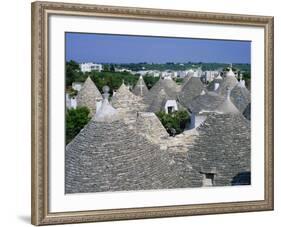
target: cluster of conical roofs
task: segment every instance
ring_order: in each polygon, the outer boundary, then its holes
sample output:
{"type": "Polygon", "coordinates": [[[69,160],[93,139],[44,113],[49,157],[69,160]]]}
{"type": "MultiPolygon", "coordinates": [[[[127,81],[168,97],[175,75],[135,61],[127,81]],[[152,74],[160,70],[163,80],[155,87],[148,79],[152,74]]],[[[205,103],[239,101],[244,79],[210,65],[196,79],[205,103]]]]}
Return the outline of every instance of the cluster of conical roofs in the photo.
{"type": "Polygon", "coordinates": [[[231,69],[224,77],[219,76],[206,87],[197,75],[192,76],[179,85],[172,78],[160,79],[149,91],[141,75],[132,91],[123,82],[119,89],[109,99],[109,87],[103,87],[103,96],[89,77],[77,95],[77,106],[87,106],[91,111],[92,119],[66,147],[65,164],[66,171],[65,192],[70,193],[133,190],[179,188],[209,186],[222,186],[240,184],[250,184],[249,178],[241,177],[250,172],[250,93],[242,80],[238,81],[231,69]],[[190,113],[191,119],[190,127],[181,134],[171,138],[155,114],[159,111],[175,111],[183,109],[190,113]]]}

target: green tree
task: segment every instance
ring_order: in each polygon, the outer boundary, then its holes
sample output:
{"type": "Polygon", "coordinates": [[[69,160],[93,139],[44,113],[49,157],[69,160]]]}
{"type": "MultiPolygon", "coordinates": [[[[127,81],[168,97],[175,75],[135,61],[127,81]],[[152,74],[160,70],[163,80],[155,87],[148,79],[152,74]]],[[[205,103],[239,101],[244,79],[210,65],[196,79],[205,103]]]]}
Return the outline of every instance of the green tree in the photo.
{"type": "Polygon", "coordinates": [[[75,109],[68,109],[66,115],[66,144],[68,144],[81,130],[89,121],[90,119],[89,115],[90,111],[87,107],[78,107],[75,109]]]}
{"type": "Polygon", "coordinates": [[[143,77],[145,84],[146,84],[148,89],[152,88],[155,84],[160,78],[160,77],[149,76],[145,76],[143,77]]]}
{"type": "Polygon", "coordinates": [[[108,64],[104,64],[103,67],[103,71],[106,72],[110,71],[110,66],[108,64]]]}
{"type": "Polygon", "coordinates": [[[68,89],[67,92],[68,93],[70,97],[74,97],[77,96],[78,92],[76,89],[75,91],[72,87],[68,89]]]}
{"type": "Polygon", "coordinates": [[[80,67],[78,63],[72,60],[67,62],[66,63],[66,85],[67,87],[71,86],[73,82],[82,82],[86,79],[86,75],[85,75],[81,72],[80,67]]]}
{"type": "Polygon", "coordinates": [[[248,71],[244,72],[243,73],[243,80],[245,80],[246,86],[248,89],[251,89],[251,73],[248,71]]]}
{"type": "Polygon", "coordinates": [[[183,132],[187,125],[189,121],[189,116],[188,112],[184,110],[179,110],[181,111],[177,111],[170,113],[166,113],[163,111],[157,112],[156,114],[159,119],[164,127],[166,128],[167,132],[171,135],[175,134],[179,134],[183,132]]]}
{"type": "Polygon", "coordinates": [[[91,72],[90,77],[91,75],[91,78],[94,82],[99,90],[102,92],[102,87],[106,85],[110,87],[110,91],[111,95],[113,90],[117,90],[121,85],[123,80],[126,85],[130,85],[133,86],[137,83],[138,77],[128,72],[114,72],[106,71],[108,72],[103,71],[101,72],[91,72]]]}
{"type": "Polygon", "coordinates": [[[110,67],[110,72],[115,72],[115,68],[113,64],[111,64],[110,67]]]}
{"type": "Polygon", "coordinates": [[[182,84],[184,80],[182,79],[184,78],[176,78],[175,81],[177,84],[182,84]]]}
{"type": "Polygon", "coordinates": [[[76,61],[72,60],[71,60],[67,62],[67,66],[73,70],[80,70],[80,66],[79,65],[76,61]]]}

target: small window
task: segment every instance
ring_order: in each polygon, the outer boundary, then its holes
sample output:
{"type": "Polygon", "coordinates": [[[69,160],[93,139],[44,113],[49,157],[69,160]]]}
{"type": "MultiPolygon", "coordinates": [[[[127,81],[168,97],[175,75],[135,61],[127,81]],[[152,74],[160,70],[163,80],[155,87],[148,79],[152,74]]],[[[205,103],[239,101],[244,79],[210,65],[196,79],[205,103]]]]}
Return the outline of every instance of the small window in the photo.
{"type": "Polygon", "coordinates": [[[174,108],[172,107],[174,106],[168,106],[168,113],[172,113],[174,108]]]}
{"type": "Polygon", "coordinates": [[[214,174],[212,173],[204,173],[203,176],[203,187],[212,186],[213,186],[214,182],[214,174]]]}

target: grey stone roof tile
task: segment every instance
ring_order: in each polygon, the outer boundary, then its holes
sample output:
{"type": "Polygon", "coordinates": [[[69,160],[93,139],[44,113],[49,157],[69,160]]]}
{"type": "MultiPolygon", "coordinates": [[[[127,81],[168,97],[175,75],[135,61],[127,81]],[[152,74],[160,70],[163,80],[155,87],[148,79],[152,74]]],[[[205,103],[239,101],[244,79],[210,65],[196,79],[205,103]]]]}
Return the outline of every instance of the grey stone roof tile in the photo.
{"type": "Polygon", "coordinates": [[[137,112],[142,111],[144,111],[147,107],[144,103],[141,97],[135,95],[128,89],[124,83],[123,83],[112,98],[111,101],[112,106],[118,110],[121,114],[123,113],[127,115],[133,115],[135,116],[137,112]]]}
{"type": "Polygon", "coordinates": [[[204,86],[199,77],[191,77],[185,85],[183,86],[181,91],[178,97],[179,102],[185,107],[188,108],[189,105],[195,97],[201,94],[201,92],[206,90],[204,86]]]}
{"type": "Polygon", "coordinates": [[[84,83],[81,89],[78,93],[76,98],[77,102],[77,106],[85,106],[89,108],[91,116],[95,114],[96,110],[96,101],[98,100],[102,100],[102,98],[101,94],[96,86],[89,76],[84,83]]]}
{"type": "Polygon", "coordinates": [[[178,177],[179,175],[177,168],[173,166],[178,164],[174,162],[171,162],[171,158],[167,152],[160,150],[159,146],[151,142],[139,134],[129,128],[124,122],[119,120],[110,123],[91,120],[89,124],[68,144],[66,148],[65,160],[66,176],[65,189],[66,193],[100,192],[103,191],[141,190],[148,189],[159,189],[185,187],[185,181],[180,181],[178,177]]]}
{"type": "Polygon", "coordinates": [[[162,79],[160,78],[157,82],[149,91],[144,97],[144,101],[149,107],[153,101],[157,99],[159,95],[161,90],[164,89],[165,92],[169,98],[169,99],[173,99],[176,100],[177,98],[177,96],[180,90],[180,86],[176,84],[176,82],[171,79],[162,79]]]}
{"type": "Polygon", "coordinates": [[[222,96],[221,96],[214,92],[207,92],[207,93],[203,95],[199,95],[193,99],[188,107],[190,111],[194,113],[198,113],[201,111],[213,111],[223,102],[225,98],[222,96]]]}
{"type": "Polygon", "coordinates": [[[148,93],[148,89],[142,77],[143,76],[140,76],[135,86],[132,91],[135,95],[140,96],[144,96],[148,93]]]}
{"type": "Polygon", "coordinates": [[[240,86],[240,84],[237,84],[231,91],[231,95],[230,93],[231,99],[232,101],[235,105],[240,111],[242,114],[243,112],[247,106],[251,101],[250,93],[246,87],[244,86],[240,86]]]}
{"type": "Polygon", "coordinates": [[[240,114],[221,114],[213,113],[208,115],[206,120],[198,129],[199,136],[195,140],[195,144],[189,148],[188,155],[188,159],[190,163],[192,163],[193,168],[199,172],[211,172],[215,169],[214,184],[216,186],[221,186],[232,185],[234,177],[241,173],[251,171],[251,154],[250,123],[240,114]]]}
{"type": "Polygon", "coordinates": [[[161,89],[158,94],[157,98],[154,99],[148,108],[147,112],[153,112],[155,113],[159,111],[163,111],[165,106],[166,102],[169,98],[164,89],[161,89]]]}
{"type": "Polygon", "coordinates": [[[228,76],[224,78],[216,92],[220,94],[221,95],[226,95],[227,93],[227,89],[228,89],[232,90],[238,83],[238,82],[235,76],[228,76]]]}

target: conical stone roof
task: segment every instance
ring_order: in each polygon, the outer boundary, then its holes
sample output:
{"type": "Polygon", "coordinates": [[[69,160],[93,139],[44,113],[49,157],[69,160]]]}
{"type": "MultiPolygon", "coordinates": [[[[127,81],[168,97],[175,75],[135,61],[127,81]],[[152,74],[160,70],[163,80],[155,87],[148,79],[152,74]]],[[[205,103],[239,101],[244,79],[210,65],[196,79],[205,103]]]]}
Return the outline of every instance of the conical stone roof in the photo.
{"type": "Polygon", "coordinates": [[[154,113],[148,112],[139,112],[137,116],[136,125],[135,123],[136,129],[136,133],[141,135],[146,138],[150,141],[154,143],[158,144],[162,141],[161,140],[165,139],[170,136],[169,135],[164,127],[158,118],[154,113]]]}
{"type": "Polygon", "coordinates": [[[250,102],[251,100],[250,93],[246,87],[242,85],[242,87],[239,82],[231,91],[231,95],[230,93],[231,99],[232,101],[235,105],[240,111],[242,113],[250,102]]]}
{"type": "Polygon", "coordinates": [[[216,92],[217,92],[221,95],[225,95],[227,93],[227,89],[228,87],[231,91],[238,83],[238,81],[235,76],[226,76],[220,84],[220,85],[216,92]]]}
{"type": "Polygon", "coordinates": [[[90,110],[90,114],[91,116],[95,114],[96,110],[96,102],[97,100],[101,100],[102,98],[101,94],[96,86],[89,76],[84,83],[81,89],[78,93],[76,98],[77,102],[77,106],[81,107],[84,106],[88,107],[90,110]]]}
{"type": "Polygon", "coordinates": [[[168,152],[170,157],[172,160],[171,162],[175,164],[171,166],[176,172],[177,170],[179,174],[177,177],[178,181],[181,181],[180,185],[182,185],[182,187],[201,187],[202,185],[203,176],[197,170],[193,168],[192,164],[188,161],[188,153],[184,152],[179,152],[171,151],[173,152],[168,152]]]}
{"type": "Polygon", "coordinates": [[[231,114],[239,114],[240,112],[237,108],[233,103],[231,100],[230,96],[230,92],[228,89],[227,94],[227,95],[222,103],[216,108],[216,112],[226,114],[230,113],[231,114]]]}
{"type": "Polygon", "coordinates": [[[201,81],[199,77],[191,77],[185,85],[183,86],[181,91],[178,97],[179,101],[183,106],[187,108],[191,102],[192,100],[192,99],[201,94],[202,91],[205,90],[204,86],[201,81]]]}
{"type": "Polygon", "coordinates": [[[144,81],[142,76],[140,76],[138,80],[136,85],[135,86],[132,91],[135,95],[139,96],[143,96],[147,94],[148,93],[148,89],[144,81]]]}
{"type": "Polygon", "coordinates": [[[177,176],[180,175],[172,165],[176,164],[172,162],[167,152],[160,150],[160,147],[129,128],[127,124],[120,120],[110,122],[96,122],[92,119],[86,126],[66,147],[65,162],[66,173],[65,192],[70,193],[96,192],[111,191],[157,189],[184,187],[184,182],[179,181],[177,176]]]}
{"type": "Polygon", "coordinates": [[[188,152],[188,160],[196,171],[203,173],[211,173],[215,174],[213,184],[216,186],[223,186],[237,184],[235,180],[240,174],[249,173],[251,166],[251,154],[250,123],[240,114],[221,114],[213,113],[208,115],[207,119],[200,125],[198,129],[199,136],[195,138],[195,143],[190,148],[188,152]]]}
{"type": "Polygon", "coordinates": [[[188,75],[183,78],[182,88],[187,82],[188,82],[191,77],[192,79],[192,75],[189,73],[188,75]]]}
{"type": "Polygon", "coordinates": [[[112,98],[111,101],[112,106],[118,110],[121,113],[128,115],[133,115],[135,116],[137,112],[142,111],[144,111],[146,108],[145,104],[143,103],[142,98],[135,95],[128,89],[124,83],[122,83],[122,84],[118,90],[116,92],[112,98]]]}
{"type": "Polygon", "coordinates": [[[221,104],[222,104],[225,98],[222,96],[221,96],[214,92],[207,92],[206,94],[197,96],[193,99],[188,107],[189,110],[193,113],[198,113],[202,111],[213,111],[221,104]]]}
{"type": "Polygon", "coordinates": [[[161,77],[153,87],[152,87],[144,98],[144,102],[148,105],[152,105],[150,104],[156,99],[157,99],[161,90],[164,89],[165,93],[168,95],[169,99],[176,99],[178,94],[180,90],[180,86],[176,84],[176,82],[171,79],[161,79],[161,77]]]}
{"type": "Polygon", "coordinates": [[[157,97],[153,100],[152,101],[147,111],[149,112],[153,112],[155,113],[160,111],[164,111],[165,107],[165,105],[167,101],[169,98],[169,97],[166,93],[164,89],[162,88],[159,92],[157,97]]]}

